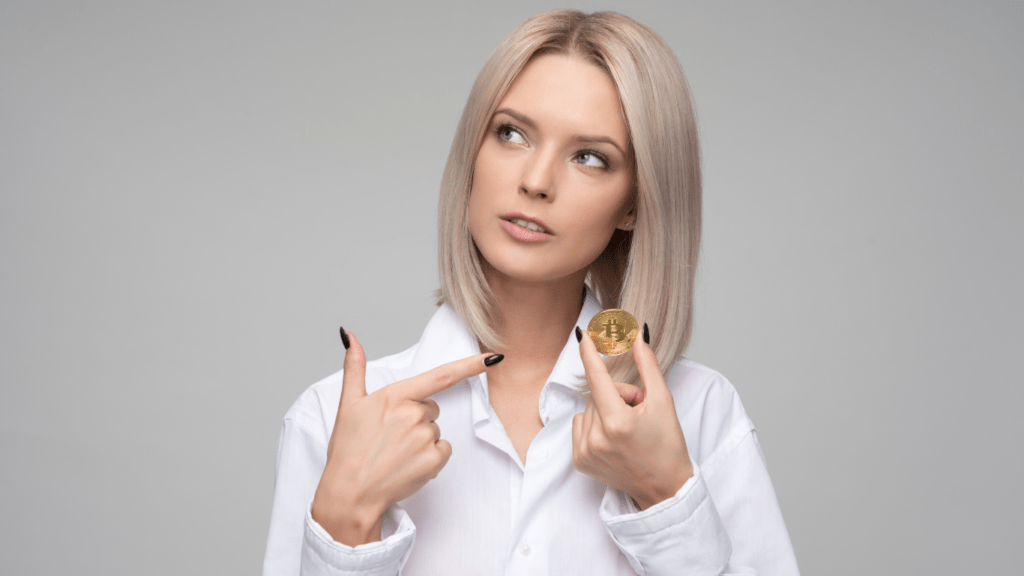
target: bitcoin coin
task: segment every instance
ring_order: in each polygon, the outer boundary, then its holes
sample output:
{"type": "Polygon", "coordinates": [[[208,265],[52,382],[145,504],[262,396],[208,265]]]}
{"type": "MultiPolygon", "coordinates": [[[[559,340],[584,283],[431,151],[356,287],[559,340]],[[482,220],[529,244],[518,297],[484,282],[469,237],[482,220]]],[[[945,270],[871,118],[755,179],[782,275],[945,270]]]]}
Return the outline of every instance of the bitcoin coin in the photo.
{"type": "Polygon", "coordinates": [[[587,332],[600,353],[609,356],[618,355],[629,351],[637,336],[639,329],[637,322],[633,316],[621,309],[606,309],[595,315],[589,324],[587,332]]]}

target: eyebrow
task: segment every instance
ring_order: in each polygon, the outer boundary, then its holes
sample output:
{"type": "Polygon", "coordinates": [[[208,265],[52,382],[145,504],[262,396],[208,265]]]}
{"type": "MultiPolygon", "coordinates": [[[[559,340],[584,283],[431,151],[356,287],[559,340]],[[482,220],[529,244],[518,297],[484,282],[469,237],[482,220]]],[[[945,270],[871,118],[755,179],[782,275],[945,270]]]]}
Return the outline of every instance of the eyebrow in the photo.
{"type": "MultiPolygon", "coordinates": [[[[576,135],[572,139],[579,142],[607,143],[613,146],[624,156],[628,156],[619,144],[610,137],[604,136],[576,135]]],[[[495,111],[494,115],[503,114],[510,116],[519,122],[533,129],[537,128],[537,123],[527,116],[507,108],[502,108],[495,111]]]]}

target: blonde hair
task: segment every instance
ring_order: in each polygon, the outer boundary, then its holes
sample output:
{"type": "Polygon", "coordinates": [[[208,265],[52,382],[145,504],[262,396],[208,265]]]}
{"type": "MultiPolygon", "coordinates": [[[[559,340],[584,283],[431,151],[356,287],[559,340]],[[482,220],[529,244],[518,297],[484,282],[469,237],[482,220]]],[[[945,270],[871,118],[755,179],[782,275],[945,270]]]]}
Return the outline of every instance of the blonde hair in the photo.
{"type": "MultiPolygon", "coordinates": [[[[530,17],[502,41],[484,65],[475,82],[459,122],[442,179],[439,209],[439,267],[441,286],[437,293],[438,304],[449,303],[486,350],[500,350],[501,342],[493,328],[494,302],[483,272],[482,257],[474,243],[468,224],[468,206],[476,157],[496,107],[521,70],[538,54],[560,54],[584,58],[608,72],[617,87],[630,137],[630,152],[634,163],[635,225],[633,232],[616,230],[603,254],[588,269],[587,281],[604,308],[624,308],[651,327],[651,343],[663,372],[684,353],[692,334],[694,285],[701,234],[701,164],[696,121],[683,71],[669,48],[652,30],[618,13],[557,10],[530,17]]],[[[616,380],[640,384],[634,364],[620,357],[609,365],[616,380]]]]}

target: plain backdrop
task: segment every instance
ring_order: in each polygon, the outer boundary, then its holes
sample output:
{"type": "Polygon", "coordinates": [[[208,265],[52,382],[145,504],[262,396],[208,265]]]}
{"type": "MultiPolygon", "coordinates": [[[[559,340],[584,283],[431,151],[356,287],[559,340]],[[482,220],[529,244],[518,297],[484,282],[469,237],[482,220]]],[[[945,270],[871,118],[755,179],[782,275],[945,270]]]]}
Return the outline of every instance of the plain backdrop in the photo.
{"type": "MultiPolygon", "coordinates": [[[[561,6],[546,2],[458,3],[15,1],[0,2],[0,572],[6,574],[252,574],[260,572],[271,507],[276,446],[282,416],[305,387],[342,367],[339,323],[359,334],[372,358],[398,352],[413,344],[435,307],[437,189],[457,120],[478,69],[500,40],[528,15],[561,6]]],[[[618,10],[652,27],[674,48],[691,84],[700,123],[705,169],[705,225],[693,345],[686,355],[722,372],[735,384],[757,429],[803,574],[997,574],[1020,569],[1013,550],[1022,539],[1020,372],[1024,183],[1024,10],[1019,2],[664,2],[568,2],[569,7],[618,10]]]]}

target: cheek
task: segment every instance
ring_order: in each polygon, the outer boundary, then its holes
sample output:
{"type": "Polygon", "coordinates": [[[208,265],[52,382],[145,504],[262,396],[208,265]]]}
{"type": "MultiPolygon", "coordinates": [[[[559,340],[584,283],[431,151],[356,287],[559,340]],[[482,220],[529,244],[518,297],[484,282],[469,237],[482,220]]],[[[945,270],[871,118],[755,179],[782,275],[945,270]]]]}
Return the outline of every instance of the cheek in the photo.
{"type": "Polygon", "coordinates": [[[573,215],[572,226],[581,233],[602,238],[609,238],[628,212],[628,196],[625,185],[611,187],[595,194],[593,190],[583,190],[576,198],[575,205],[571,211],[573,215]]]}
{"type": "Polygon", "coordinates": [[[602,211],[588,214],[580,212],[574,228],[574,236],[580,253],[591,260],[595,259],[604,250],[614,231],[616,222],[610,213],[602,211]]]}
{"type": "Polygon", "coordinates": [[[471,187],[468,209],[469,224],[471,233],[476,236],[475,230],[479,230],[479,226],[488,211],[489,198],[488,193],[493,187],[490,181],[491,172],[486,165],[486,160],[480,155],[474,165],[473,181],[471,187]]]}
{"type": "Polygon", "coordinates": [[[571,236],[571,244],[573,248],[570,257],[581,268],[588,266],[597,259],[607,246],[627,209],[623,206],[624,202],[617,196],[606,198],[607,204],[596,202],[580,203],[573,212],[574,216],[570,223],[570,228],[566,230],[567,236],[571,236]]]}
{"type": "Polygon", "coordinates": [[[514,195],[517,188],[513,165],[507,160],[503,160],[498,153],[489,142],[485,142],[478,154],[474,166],[469,202],[469,219],[471,232],[476,232],[478,225],[498,215],[500,200],[503,195],[510,194],[514,195]]]}

